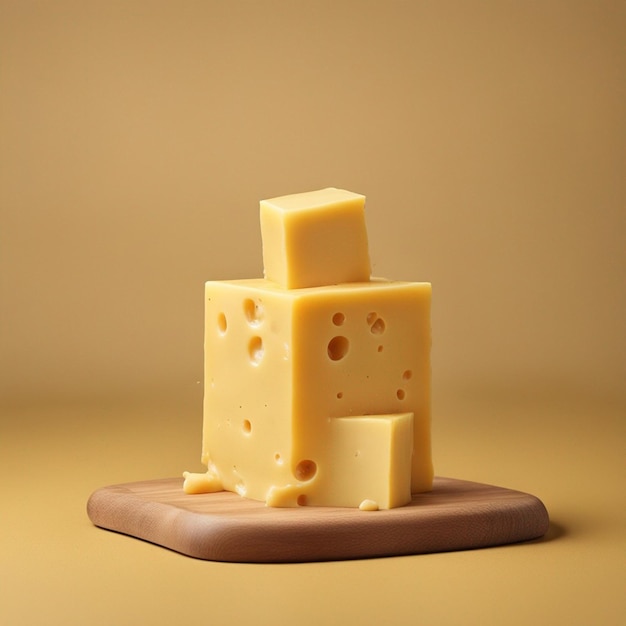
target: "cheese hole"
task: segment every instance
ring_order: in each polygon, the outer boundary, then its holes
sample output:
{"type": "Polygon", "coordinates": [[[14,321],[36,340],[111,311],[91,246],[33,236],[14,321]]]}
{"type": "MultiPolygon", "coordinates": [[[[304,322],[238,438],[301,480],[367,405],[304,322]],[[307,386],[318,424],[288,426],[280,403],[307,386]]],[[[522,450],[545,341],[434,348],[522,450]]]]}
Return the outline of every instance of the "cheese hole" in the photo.
{"type": "Polygon", "coordinates": [[[349,342],[347,338],[343,336],[336,336],[329,342],[328,347],[328,355],[331,360],[336,361],[340,360],[345,357],[348,351],[349,347],[349,342]]]}
{"type": "Polygon", "coordinates": [[[251,338],[248,348],[250,360],[253,365],[258,366],[263,358],[264,352],[262,339],[258,335],[251,338]]]}
{"type": "Polygon", "coordinates": [[[367,322],[370,327],[377,319],[377,314],[374,312],[370,312],[367,316],[367,322]]]}
{"type": "Polygon", "coordinates": [[[334,325],[339,326],[340,326],[344,323],[345,319],[345,315],[340,312],[336,312],[333,316],[332,320],[334,325]]]}
{"type": "Polygon", "coordinates": [[[300,494],[297,498],[296,503],[297,501],[298,506],[306,506],[307,502],[307,498],[305,494],[300,494]]]}
{"type": "Polygon", "coordinates": [[[283,463],[282,457],[281,457],[280,453],[276,453],[274,457],[275,461],[278,465],[282,465],[283,463]]]}
{"type": "Polygon", "coordinates": [[[247,419],[243,421],[243,426],[242,426],[244,434],[250,434],[251,432],[251,424],[250,420],[247,419]]]}
{"type": "Polygon", "coordinates": [[[405,397],[405,391],[402,389],[398,389],[396,393],[396,395],[399,400],[403,400],[405,397]]]}
{"type": "Polygon", "coordinates": [[[251,299],[244,299],[244,311],[246,318],[248,322],[251,326],[258,326],[262,321],[264,312],[262,303],[259,301],[255,301],[251,299]]]}
{"type": "Polygon", "coordinates": [[[407,380],[411,379],[412,375],[412,371],[411,370],[407,370],[403,372],[402,378],[405,380],[407,380]]]}
{"type": "Polygon", "coordinates": [[[316,463],[311,460],[301,460],[297,465],[294,472],[294,476],[300,481],[306,481],[310,480],[315,476],[317,469],[316,463]]]}
{"type": "Polygon", "coordinates": [[[336,395],[337,399],[342,399],[343,397],[343,392],[338,392],[336,395]]]}
{"type": "Polygon", "coordinates": [[[383,334],[385,330],[385,323],[383,319],[381,318],[377,318],[372,324],[370,328],[371,333],[377,335],[383,334]]]}
{"type": "Polygon", "coordinates": [[[377,349],[379,353],[382,352],[384,348],[383,345],[379,345],[377,349]]]}
{"type": "Polygon", "coordinates": [[[221,334],[225,334],[227,329],[227,320],[225,314],[221,311],[218,316],[217,322],[219,331],[221,334]]]}

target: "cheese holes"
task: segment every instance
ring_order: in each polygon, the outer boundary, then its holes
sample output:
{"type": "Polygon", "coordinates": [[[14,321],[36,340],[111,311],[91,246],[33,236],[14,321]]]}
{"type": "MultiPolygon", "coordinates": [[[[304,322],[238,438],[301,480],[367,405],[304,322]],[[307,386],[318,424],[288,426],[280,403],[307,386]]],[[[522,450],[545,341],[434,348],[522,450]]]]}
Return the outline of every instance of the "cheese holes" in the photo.
{"type": "Polygon", "coordinates": [[[222,311],[218,314],[217,321],[218,329],[220,333],[220,334],[224,335],[226,333],[227,329],[227,320],[225,315],[222,311]]]}
{"type": "Polygon", "coordinates": [[[250,420],[246,419],[243,422],[242,427],[244,434],[249,435],[251,432],[252,428],[250,420]]]}
{"type": "MultiPolygon", "coordinates": [[[[400,388],[398,388],[396,392],[396,396],[398,400],[404,400],[406,396],[406,393],[404,389],[400,388]]],[[[403,381],[407,381],[411,379],[413,374],[412,371],[407,369],[403,372],[402,377],[403,381]]]]}
{"type": "Polygon", "coordinates": [[[338,312],[333,315],[332,320],[333,324],[336,326],[342,326],[345,321],[345,316],[342,312],[338,312]]]}
{"type": "Polygon", "coordinates": [[[243,301],[244,313],[248,324],[254,327],[260,325],[263,320],[264,314],[264,309],[261,301],[248,298],[243,301]]]}
{"type": "Polygon", "coordinates": [[[383,318],[378,316],[377,312],[372,312],[368,314],[366,319],[368,324],[370,327],[370,332],[375,335],[380,335],[384,333],[386,326],[383,318]]]}
{"type": "Polygon", "coordinates": [[[334,336],[328,344],[327,350],[329,358],[334,361],[338,361],[344,358],[348,352],[349,348],[349,340],[344,336],[334,336]]]}
{"type": "Polygon", "coordinates": [[[317,467],[315,462],[311,460],[301,460],[296,466],[294,471],[294,475],[297,480],[302,481],[308,481],[312,479],[315,475],[317,471],[317,467]]]}
{"type": "Polygon", "coordinates": [[[250,361],[253,365],[258,366],[261,362],[264,355],[264,351],[262,339],[258,336],[253,336],[250,340],[248,347],[250,361]]]}
{"type": "Polygon", "coordinates": [[[298,505],[299,506],[306,506],[307,502],[307,498],[305,494],[299,494],[296,501],[298,505]]]}

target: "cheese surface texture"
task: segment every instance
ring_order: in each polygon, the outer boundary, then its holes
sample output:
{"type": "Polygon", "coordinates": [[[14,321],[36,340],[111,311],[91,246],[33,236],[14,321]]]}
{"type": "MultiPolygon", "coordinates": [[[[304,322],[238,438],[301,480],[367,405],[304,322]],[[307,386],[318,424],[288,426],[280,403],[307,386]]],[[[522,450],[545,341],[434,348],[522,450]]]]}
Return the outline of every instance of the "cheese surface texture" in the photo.
{"type": "Polygon", "coordinates": [[[324,189],[300,198],[289,196],[270,202],[269,214],[262,216],[266,278],[207,282],[205,289],[205,385],[202,460],[207,466],[207,474],[185,474],[184,490],[190,493],[229,490],[249,498],[265,501],[268,506],[347,506],[370,510],[394,508],[409,503],[414,492],[428,491],[432,486],[433,474],[430,439],[430,284],[370,279],[367,243],[359,233],[352,264],[359,279],[339,283],[339,270],[329,279],[331,266],[348,266],[332,244],[325,257],[323,241],[334,238],[333,221],[347,233],[364,225],[361,195],[324,189]],[[294,233],[305,232],[320,214],[323,218],[318,239],[306,255],[288,242],[294,233]],[[274,218],[296,223],[273,227],[268,251],[267,227],[274,218]],[[305,287],[286,287],[293,278],[306,275],[305,287]],[[354,211],[344,209],[354,201],[360,208],[354,211]]]}

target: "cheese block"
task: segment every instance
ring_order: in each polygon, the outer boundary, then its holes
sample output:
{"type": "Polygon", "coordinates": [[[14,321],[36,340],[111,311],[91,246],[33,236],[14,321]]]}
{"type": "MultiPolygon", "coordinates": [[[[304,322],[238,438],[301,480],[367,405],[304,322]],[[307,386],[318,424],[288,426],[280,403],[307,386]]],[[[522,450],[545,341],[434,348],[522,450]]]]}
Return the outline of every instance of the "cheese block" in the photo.
{"type": "Polygon", "coordinates": [[[278,283],[285,288],[301,288],[351,282],[369,281],[370,276],[370,263],[364,211],[365,197],[348,191],[332,188],[306,193],[289,195],[262,201],[260,205],[260,216],[265,277],[278,283]]]}
{"type": "Polygon", "coordinates": [[[261,201],[260,214],[265,278],[207,282],[205,290],[205,384],[202,460],[207,466],[206,474],[185,473],[184,490],[188,493],[228,490],[273,506],[344,506],[372,510],[393,508],[409,503],[413,493],[431,490],[433,478],[430,442],[430,284],[371,278],[363,195],[333,188],[261,201]]]}
{"type": "Polygon", "coordinates": [[[330,419],[326,431],[327,446],[314,455],[315,461],[307,460],[295,469],[296,478],[307,474],[318,483],[309,490],[301,479],[285,487],[274,486],[270,489],[266,501],[269,506],[285,506],[314,504],[358,507],[364,510],[388,509],[404,505],[411,501],[411,466],[413,443],[413,413],[402,413],[393,415],[378,415],[339,417],[330,419]]]}
{"type": "Polygon", "coordinates": [[[207,476],[187,475],[186,491],[230,490],[275,506],[306,505],[359,506],[364,499],[374,500],[380,508],[391,508],[409,502],[411,492],[430,490],[433,476],[430,446],[430,284],[382,280],[291,290],[265,279],[208,282],[206,286],[205,377],[203,460],[208,466],[207,476]]]}

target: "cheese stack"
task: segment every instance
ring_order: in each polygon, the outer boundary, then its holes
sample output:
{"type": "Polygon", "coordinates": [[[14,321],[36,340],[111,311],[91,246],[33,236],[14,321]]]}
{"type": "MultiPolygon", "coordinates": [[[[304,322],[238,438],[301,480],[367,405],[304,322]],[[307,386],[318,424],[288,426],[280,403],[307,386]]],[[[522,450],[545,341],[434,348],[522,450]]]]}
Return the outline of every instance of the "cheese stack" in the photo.
{"type": "Polygon", "coordinates": [[[391,509],[409,503],[412,493],[431,490],[433,476],[430,439],[430,284],[371,279],[363,195],[332,188],[261,201],[260,214],[265,278],[207,282],[205,304],[205,346],[204,413],[202,459],[208,470],[204,474],[185,473],[184,489],[188,494],[226,490],[275,506],[331,506],[391,509]]]}

